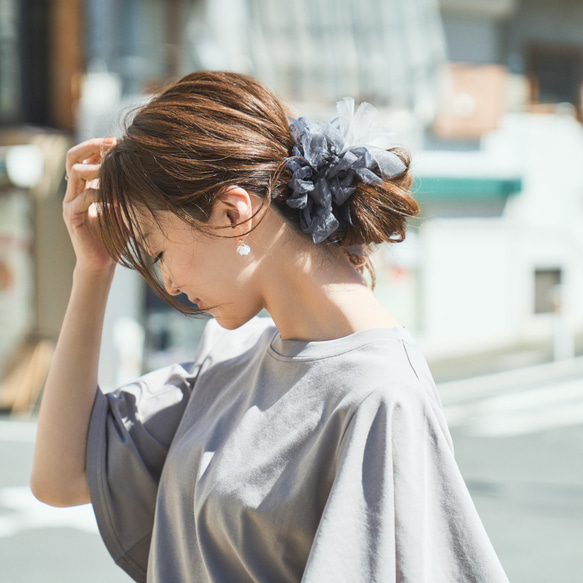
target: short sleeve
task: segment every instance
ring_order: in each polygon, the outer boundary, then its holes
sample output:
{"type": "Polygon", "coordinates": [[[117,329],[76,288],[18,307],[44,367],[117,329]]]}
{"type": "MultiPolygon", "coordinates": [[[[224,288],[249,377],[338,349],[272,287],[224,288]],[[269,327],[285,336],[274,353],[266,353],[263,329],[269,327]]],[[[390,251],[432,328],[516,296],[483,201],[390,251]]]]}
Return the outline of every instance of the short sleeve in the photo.
{"type": "Polygon", "coordinates": [[[182,416],[195,380],[197,369],[194,365],[174,365],[146,375],[140,379],[111,393],[98,391],[94,405],[89,430],[87,456],[87,472],[90,494],[102,538],[116,563],[137,581],[145,581],[150,541],[154,517],[158,484],[169,447],[182,416]]]}
{"type": "Polygon", "coordinates": [[[303,583],[320,583],[324,581],[403,583],[507,583],[507,579],[481,522],[454,458],[450,438],[441,408],[424,391],[422,385],[411,382],[410,386],[400,387],[397,393],[383,389],[374,390],[356,409],[339,446],[336,475],[313,544],[303,577],[303,583]]]}

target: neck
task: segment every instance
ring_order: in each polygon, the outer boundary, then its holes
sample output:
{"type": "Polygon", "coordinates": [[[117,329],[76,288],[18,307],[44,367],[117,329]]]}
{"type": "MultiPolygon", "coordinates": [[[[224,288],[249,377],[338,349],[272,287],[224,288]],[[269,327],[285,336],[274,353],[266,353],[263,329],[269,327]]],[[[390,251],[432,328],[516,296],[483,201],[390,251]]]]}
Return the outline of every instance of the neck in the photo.
{"type": "Polygon", "coordinates": [[[286,243],[267,254],[262,276],[264,304],[278,328],[283,339],[312,340],[325,340],[343,337],[358,331],[371,328],[389,328],[399,326],[398,322],[381,306],[362,276],[354,267],[339,247],[333,246],[314,245],[296,232],[284,238],[286,243]]]}

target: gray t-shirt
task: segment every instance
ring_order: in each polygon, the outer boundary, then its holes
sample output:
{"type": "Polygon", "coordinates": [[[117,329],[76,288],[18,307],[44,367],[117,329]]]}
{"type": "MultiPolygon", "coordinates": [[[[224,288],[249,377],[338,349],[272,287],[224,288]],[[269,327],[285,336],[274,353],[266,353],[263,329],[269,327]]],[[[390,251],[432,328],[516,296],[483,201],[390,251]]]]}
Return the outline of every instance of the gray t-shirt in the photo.
{"type": "Polygon", "coordinates": [[[335,340],[316,342],[282,340],[271,320],[256,318],[235,331],[223,330],[214,320],[208,323],[194,363],[158,370],[111,394],[97,393],[90,427],[87,466],[91,497],[103,539],[116,562],[137,581],[153,583],[326,582],[398,582],[403,583],[508,582],[478,516],[454,458],[452,444],[436,388],[421,352],[405,329],[369,329],[335,340]]]}

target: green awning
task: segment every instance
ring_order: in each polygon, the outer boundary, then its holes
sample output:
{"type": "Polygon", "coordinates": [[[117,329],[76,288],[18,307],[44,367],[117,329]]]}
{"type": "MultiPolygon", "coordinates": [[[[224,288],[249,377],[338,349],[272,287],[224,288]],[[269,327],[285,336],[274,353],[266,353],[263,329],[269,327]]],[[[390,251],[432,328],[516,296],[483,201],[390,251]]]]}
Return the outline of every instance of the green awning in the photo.
{"type": "Polygon", "coordinates": [[[508,198],[511,194],[519,193],[522,189],[522,178],[479,178],[457,177],[416,177],[414,191],[421,200],[435,199],[476,200],[508,198]]]}

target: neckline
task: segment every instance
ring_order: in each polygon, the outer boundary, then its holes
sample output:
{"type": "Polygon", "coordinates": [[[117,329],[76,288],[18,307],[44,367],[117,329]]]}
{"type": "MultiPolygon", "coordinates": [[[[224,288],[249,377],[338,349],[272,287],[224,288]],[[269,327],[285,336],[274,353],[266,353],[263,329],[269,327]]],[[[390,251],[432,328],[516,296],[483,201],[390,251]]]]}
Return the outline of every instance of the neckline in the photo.
{"type": "Polygon", "coordinates": [[[392,328],[374,328],[358,331],[346,336],[335,339],[319,341],[287,340],[282,339],[277,329],[268,349],[275,357],[286,359],[300,359],[304,360],[325,358],[342,354],[362,347],[369,344],[381,341],[404,341],[410,343],[415,343],[408,329],[403,327],[394,327],[392,328]]]}

